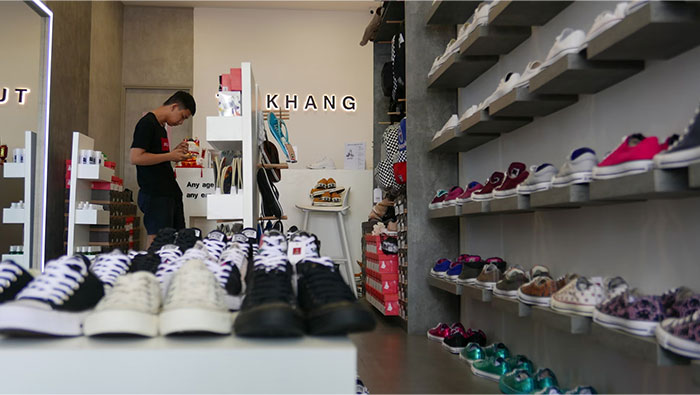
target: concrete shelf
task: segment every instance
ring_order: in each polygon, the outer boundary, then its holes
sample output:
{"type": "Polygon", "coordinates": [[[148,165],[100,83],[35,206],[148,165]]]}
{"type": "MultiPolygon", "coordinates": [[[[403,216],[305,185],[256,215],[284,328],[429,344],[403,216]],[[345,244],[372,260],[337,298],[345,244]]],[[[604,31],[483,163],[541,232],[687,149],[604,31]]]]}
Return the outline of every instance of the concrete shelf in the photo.
{"type": "Polygon", "coordinates": [[[543,95],[530,93],[529,88],[525,86],[513,90],[490,104],[489,109],[489,115],[500,117],[536,117],[545,116],[567,107],[577,102],[579,98],[575,95],[543,95]]]}
{"type": "Polygon", "coordinates": [[[477,56],[500,55],[507,54],[531,36],[531,28],[522,26],[504,26],[500,27],[483,25],[476,28],[465,40],[461,45],[459,53],[461,57],[477,56]]]}
{"type": "Polygon", "coordinates": [[[521,309],[525,310],[529,307],[530,311],[530,317],[534,320],[541,322],[550,327],[573,334],[585,334],[590,332],[592,320],[591,318],[577,315],[558,312],[548,307],[538,306],[529,306],[522,304],[521,309]]]}
{"type": "Polygon", "coordinates": [[[594,60],[669,59],[691,49],[700,44],[700,13],[696,4],[678,2],[652,1],[637,10],[609,29],[603,32],[589,43],[588,50],[588,58],[594,60]]]}
{"type": "Polygon", "coordinates": [[[551,188],[547,190],[533,193],[530,196],[530,204],[532,208],[571,208],[580,207],[589,203],[589,184],[574,184],[569,186],[560,188],[551,188]]]}
{"type": "Polygon", "coordinates": [[[697,164],[693,164],[688,167],[688,175],[689,187],[692,188],[700,188],[700,163],[695,163],[697,164]]]}
{"type": "Polygon", "coordinates": [[[606,180],[599,180],[593,181],[590,185],[590,200],[596,200],[616,201],[619,200],[643,200],[659,198],[665,198],[684,197],[695,192],[688,189],[688,169],[685,168],[670,170],[663,170],[655,169],[644,173],[606,180]]]}
{"type": "Polygon", "coordinates": [[[508,198],[496,198],[490,201],[490,212],[494,214],[515,213],[523,213],[530,212],[530,195],[516,195],[508,198]]]}
{"type": "Polygon", "coordinates": [[[461,215],[461,206],[451,206],[435,209],[429,209],[429,218],[442,218],[457,217],[461,215]]]}
{"type": "Polygon", "coordinates": [[[488,110],[483,110],[477,112],[471,116],[461,121],[459,126],[459,130],[464,133],[471,134],[500,134],[509,132],[521,127],[533,121],[533,119],[529,117],[494,117],[488,114],[488,110]]]}
{"type": "Polygon", "coordinates": [[[507,0],[499,2],[492,7],[489,12],[489,25],[494,26],[539,26],[543,25],[572,3],[572,1],[528,1],[507,0]]]}
{"type": "Polygon", "coordinates": [[[521,309],[520,302],[516,299],[507,298],[499,296],[494,294],[491,303],[494,308],[512,315],[516,315],[520,317],[529,315],[529,308],[526,315],[521,315],[521,309]]]}
{"type": "Polygon", "coordinates": [[[499,134],[469,134],[456,130],[452,130],[446,132],[437,139],[433,140],[430,144],[429,151],[439,153],[455,153],[468,151],[487,142],[497,138],[499,134]]]}
{"type": "Polygon", "coordinates": [[[474,201],[473,201],[462,204],[462,211],[461,216],[473,216],[482,215],[486,214],[490,212],[491,202],[489,201],[480,202],[474,201]]]}
{"type": "Polygon", "coordinates": [[[483,302],[492,302],[492,291],[488,289],[482,288],[472,285],[462,285],[462,294],[472,299],[483,302]]]}
{"type": "Polygon", "coordinates": [[[455,25],[465,23],[469,18],[480,3],[482,1],[448,1],[438,0],[433,3],[426,20],[426,24],[431,25],[455,25]]]}
{"type": "Polygon", "coordinates": [[[630,356],[648,361],[659,366],[682,365],[689,364],[690,360],[682,356],[670,352],[659,346],[654,336],[647,337],[634,335],[618,330],[604,327],[596,323],[592,323],[590,337],[595,341],[605,346],[630,356]]]}
{"type": "Polygon", "coordinates": [[[462,295],[462,285],[440,278],[428,274],[427,279],[429,285],[455,295],[462,295]]]}
{"type": "Polygon", "coordinates": [[[530,92],[540,94],[562,94],[566,95],[581,94],[591,94],[596,93],[616,84],[643,70],[644,66],[644,61],[591,61],[586,59],[584,50],[579,53],[566,55],[533,77],[530,81],[530,92]]]}
{"type": "Polygon", "coordinates": [[[498,56],[477,56],[463,57],[458,53],[450,56],[436,72],[428,80],[428,88],[433,88],[454,89],[466,86],[493,66],[498,62],[498,56]]]}

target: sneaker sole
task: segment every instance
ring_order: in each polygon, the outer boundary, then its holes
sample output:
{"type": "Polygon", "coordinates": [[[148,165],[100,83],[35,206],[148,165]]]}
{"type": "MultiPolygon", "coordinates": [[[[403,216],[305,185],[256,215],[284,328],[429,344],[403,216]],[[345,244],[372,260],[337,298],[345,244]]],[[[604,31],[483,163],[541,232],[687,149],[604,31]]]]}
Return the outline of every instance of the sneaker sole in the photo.
{"type": "Polygon", "coordinates": [[[700,146],[675,152],[669,152],[661,154],[657,154],[654,158],[654,163],[657,168],[666,169],[685,167],[695,163],[700,162],[700,146]]]}
{"type": "Polygon", "coordinates": [[[637,161],[633,161],[622,163],[617,165],[600,167],[594,167],[592,174],[592,178],[595,180],[601,180],[612,179],[629,175],[645,173],[653,168],[653,160],[639,160],[637,161]]]}
{"type": "Polygon", "coordinates": [[[499,199],[507,198],[509,197],[516,196],[517,192],[516,188],[514,188],[507,190],[503,191],[499,191],[497,190],[493,192],[494,196],[494,198],[499,199]]]}
{"type": "Polygon", "coordinates": [[[558,187],[556,188],[566,187],[575,184],[584,184],[589,183],[592,179],[592,171],[590,172],[582,172],[572,173],[568,175],[561,177],[557,177],[553,178],[552,183],[552,187],[558,187]]]}
{"type": "Polygon", "coordinates": [[[551,179],[550,181],[543,182],[527,186],[519,185],[516,188],[517,193],[523,195],[527,195],[538,192],[550,189],[552,185],[551,179]]]}
{"type": "Polygon", "coordinates": [[[692,341],[680,338],[668,332],[659,325],[655,330],[657,341],[660,346],[673,352],[693,359],[700,359],[700,344],[692,341]]]}
{"type": "Polygon", "coordinates": [[[162,336],[179,333],[198,332],[205,332],[219,334],[230,334],[232,331],[232,323],[231,314],[227,311],[217,311],[193,308],[181,308],[161,312],[159,319],[159,331],[162,336]]]}
{"type": "Polygon", "coordinates": [[[443,342],[442,344],[444,348],[446,348],[450,353],[455,354],[460,354],[461,352],[465,347],[452,347],[443,342]]]}
{"type": "Polygon", "coordinates": [[[501,376],[499,375],[481,371],[477,369],[476,369],[474,365],[471,365],[471,370],[474,375],[494,381],[498,382],[499,381],[501,376]]]}
{"type": "Polygon", "coordinates": [[[629,333],[640,336],[653,336],[655,330],[658,325],[658,322],[645,322],[629,320],[604,314],[597,310],[595,310],[593,314],[593,321],[602,326],[623,331],[629,333]]]}
{"type": "Polygon", "coordinates": [[[473,364],[475,360],[471,360],[466,357],[465,358],[461,352],[459,355],[460,360],[461,360],[471,365],[473,364]]]}
{"type": "Polygon", "coordinates": [[[275,304],[262,305],[253,309],[241,311],[236,318],[234,322],[234,328],[236,335],[247,337],[295,337],[302,336],[305,331],[304,319],[299,311],[284,303],[277,303],[275,304]]]}
{"type": "Polygon", "coordinates": [[[551,58],[541,64],[540,68],[541,70],[553,64],[566,55],[571,54],[577,53],[581,52],[586,45],[584,42],[581,46],[562,49],[558,52],[551,58]]]}
{"type": "Polygon", "coordinates": [[[158,335],[159,325],[158,315],[135,311],[123,310],[103,310],[105,311],[94,312],[87,316],[83,325],[83,333],[88,336],[115,334],[126,334],[150,337],[154,337],[158,335]]]}
{"type": "Polygon", "coordinates": [[[517,290],[509,291],[501,290],[496,287],[495,286],[492,290],[494,295],[500,296],[501,297],[513,299],[517,299],[517,290]]]}
{"type": "Polygon", "coordinates": [[[442,342],[444,339],[444,337],[441,337],[433,335],[428,332],[427,331],[427,336],[429,340],[440,342],[442,342]]]}
{"type": "Polygon", "coordinates": [[[550,301],[550,306],[553,310],[565,313],[569,313],[588,317],[592,316],[596,306],[590,305],[575,305],[558,301],[553,298],[550,301]]]}
{"type": "Polygon", "coordinates": [[[517,299],[523,303],[528,304],[546,307],[550,307],[550,301],[551,297],[538,297],[527,295],[518,290],[517,293],[517,299]]]}
{"type": "Polygon", "coordinates": [[[477,194],[473,194],[472,199],[472,201],[479,202],[485,201],[489,201],[493,199],[493,193],[490,193],[486,194],[481,194],[483,195],[477,194]]]}
{"type": "Polygon", "coordinates": [[[474,285],[480,288],[488,290],[492,290],[497,283],[495,282],[482,282],[478,280],[477,279],[474,283],[474,285]]]}
{"type": "Polygon", "coordinates": [[[307,315],[307,322],[309,334],[314,335],[342,335],[359,332],[370,331],[375,328],[376,323],[372,313],[360,305],[356,302],[342,302],[327,306],[323,309],[307,315]]]}
{"type": "Polygon", "coordinates": [[[34,335],[73,336],[79,336],[83,335],[82,326],[83,321],[90,311],[80,312],[66,312],[51,310],[47,310],[25,306],[8,304],[0,307],[0,333],[4,333],[18,335],[34,335]]]}

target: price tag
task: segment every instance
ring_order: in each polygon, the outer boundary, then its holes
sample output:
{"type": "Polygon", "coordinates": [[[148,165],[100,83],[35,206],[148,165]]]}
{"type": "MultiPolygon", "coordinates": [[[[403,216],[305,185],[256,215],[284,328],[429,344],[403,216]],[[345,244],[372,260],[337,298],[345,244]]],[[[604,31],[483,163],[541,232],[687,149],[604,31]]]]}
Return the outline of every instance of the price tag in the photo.
{"type": "Polygon", "coordinates": [[[288,245],[287,252],[290,263],[295,264],[302,260],[307,256],[311,254],[304,242],[289,242],[288,245]]]}

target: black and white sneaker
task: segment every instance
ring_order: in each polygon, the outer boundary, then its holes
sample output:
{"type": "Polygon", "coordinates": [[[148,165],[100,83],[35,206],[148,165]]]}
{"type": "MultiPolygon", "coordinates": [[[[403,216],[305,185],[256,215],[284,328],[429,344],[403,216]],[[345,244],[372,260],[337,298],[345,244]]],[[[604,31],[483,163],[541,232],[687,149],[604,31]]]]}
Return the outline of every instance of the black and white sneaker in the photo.
{"type": "Polygon", "coordinates": [[[41,334],[59,336],[77,336],[82,335],[82,324],[85,318],[104,295],[104,284],[88,269],[90,262],[87,258],[81,255],[62,257],[46,264],[44,273],[33,280],[19,293],[14,301],[8,302],[0,306],[0,332],[15,334],[41,334]]]}
{"type": "Polygon", "coordinates": [[[107,286],[112,287],[119,276],[126,274],[130,270],[131,261],[128,256],[122,253],[118,248],[112,251],[113,252],[98,255],[92,264],[90,270],[107,286]]]}
{"type": "Polygon", "coordinates": [[[237,335],[252,337],[281,337],[302,336],[304,332],[304,322],[302,313],[298,308],[292,285],[292,269],[286,254],[286,240],[284,235],[275,231],[270,231],[263,234],[259,254],[255,257],[253,270],[249,274],[248,290],[240,312],[236,318],[234,328],[237,335]]]}
{"type": "Polygon", "coordinates": [[[299,230],[297,226],[293,225],[294,226],[289,227],[286,233],[286,237],[288,241],[289,241],[294,234],[298,232],[299,232],[299,230]]]}
{"type": "Polygon", "coordinates": [[[293,234],[289,240],[288,245],[288,254],[292,263],[295,263],[307,257],[320,257],[320,241],[316,236],[316,235],[301,231],[293,234]]]}
{"type": "Polygon", "coordinates": [[[373,330],[376,324],[372,313],[358,303],[352,291],[344,281],[331,259],[326,257],[309,257],[296,264],[296,272],[298,276],[298,283],[297,287],[299,304],[305,314],[308,331],[312,335],[341,335],[354,332],[368,331],[373,330]]]}
{"type": "Polygon", "coordinates": [[[139,271],[146,271],[155,274],[156,271],[161,262],[161,260],[159,256],[152,252],[140,251],[132,255],[133,251],[128,254],[131,258],[131,264],[129,270],[129,272],[133,273],[139,271]]]}
{"type": "Polygon", "coordinates": [[[246,290],[246,284],[243,280],[246,275],[248,267],[248,257],[251,248],[246,239],[244,243],[237,242],[233,242],[222,254],[218,264],[218,269],[214,272],[221,286],[227,291],[226,302],[229,310],[239,310],[246,290]]]}
{"type": "Polygon", "coordinates": [[[148,252],[154,253],[159,250],[162,246],[175,243],[177,235],[177,231],[173,228],[163,228],[158,231],[152,243],[148,248],[148,252]]]}
{"type": "Polygon", "coordinates": [[[227,246],[227,238],[225,234],[217,230],[214,230],[207,235],[207,237],[202,240],[213,259],[214,258],[217,262],[219,260],[223,252],[227,246]]]}
{"type": "Polygon", "coordinates": [[[184,252],[193,247],[197,241],[201,240],[202,231],[198,228],[188,228],[177,231],[177,236],[173,244],[177,245],[180,249],[180,250],[184,252]]]}
{"type": "Polygon", "coordinates": [[[8,260],[0,262],[0,303],[7,302],[13,300],[16,296],[28,283],[32,281],[33,276],[21,266],[11,260],[8,260]]]}

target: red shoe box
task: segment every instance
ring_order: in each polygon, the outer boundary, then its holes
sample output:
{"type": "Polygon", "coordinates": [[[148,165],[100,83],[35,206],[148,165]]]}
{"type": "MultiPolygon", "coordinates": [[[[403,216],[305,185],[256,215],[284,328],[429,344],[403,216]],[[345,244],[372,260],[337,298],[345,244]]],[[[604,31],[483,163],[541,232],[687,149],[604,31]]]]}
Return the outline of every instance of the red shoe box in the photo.
{"type": "Polygon", "coordinates": [[[379,275],[384,274],[398,274],[398,257],[394,255],[393,258],[387,259],[377,259],[377,256],[370,256],[370,254],[366,254],[366,265],[367,271],[371,271],[379,275]]]}
{"type": "Polygon", "coordinates": [[[398,274],[387,274],[376,277],[370,272],[368,270],[366,280],[366,285],[381,294],[398,294],[399,290],[398,285],[398,274]]]}
{"type": "Polygon", "coordinates": [[[365,288],[367,292],[366,297],[369,302],[383,314],[386,316],[398,316],[400,313],[400,308],[398,300],[398,294],[389,294],[385,295],[379,294],[373,289],[365,284],[365,288]]]}

